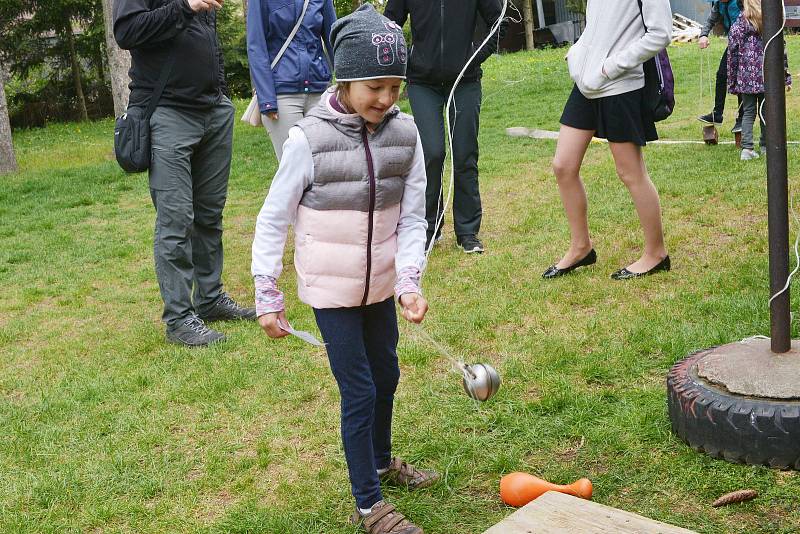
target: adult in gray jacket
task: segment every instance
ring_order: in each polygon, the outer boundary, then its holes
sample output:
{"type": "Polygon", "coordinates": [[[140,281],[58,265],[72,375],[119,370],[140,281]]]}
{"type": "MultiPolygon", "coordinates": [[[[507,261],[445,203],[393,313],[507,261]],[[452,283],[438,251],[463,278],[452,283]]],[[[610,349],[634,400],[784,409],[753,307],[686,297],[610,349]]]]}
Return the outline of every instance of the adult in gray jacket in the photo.
{"type": "Polygon", "coordinates": [[[216,10],[221,8],[223,0],[116,0],[113,11],[115,38],[121,47],[131,51],[130,106],[147,106],[165,66],[171,67],[162,95],[150,120],[152,153],[149,180],[151,198],[156,210],[154,245],[155,269],[164,305],[163,316],[168,341],[189,346],[201,346],[224,339],[223,334],[207,327],[203,320],[255,319],[255,309],[241,307],[225,293],[221,279],[223,263],[222,234],[222,213],[226,200],[231,158],[234,107],[226,93],[222,56],[216,34],[216,10]]]}
{"type": "Polygon", "coordinates": [[[619,177],[631,194],[644,234],[644,252],[638,260],[612,274],[612,278],[619,280],[638,277],[670,269],[670,261],[664,242],[658,193],[648,175],[641,149],[647,142],[658,138],[649,104],[644,101],[644,77],[642,65],[670,43],[673,22],[669,0],[642,0],[641,12],[637,2],[630,0],[588,0],[585,30],[577,43],[567,53],[568,68],[575,85],[564,109],[553,167],[569,225],[571,239],[569,248],[560,260],[541,275],[547,279],[564,275],[579,267],[596,263],[596,256],[589,233],[587,214],[587,199],[580,173],[583,158],[593,136],[607,139],[619,177]]]}

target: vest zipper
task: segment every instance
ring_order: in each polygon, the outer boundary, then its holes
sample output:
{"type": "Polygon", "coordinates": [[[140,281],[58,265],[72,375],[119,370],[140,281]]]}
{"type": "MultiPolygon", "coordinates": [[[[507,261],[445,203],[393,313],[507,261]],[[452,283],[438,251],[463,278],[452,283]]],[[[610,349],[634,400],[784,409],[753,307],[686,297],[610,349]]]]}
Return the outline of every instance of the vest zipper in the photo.
{"type": "Polygon", "coordinates": [[[216,47],[216,14],[214,14],[214,20],[212,26],[211,15],[209,13],[205,13],[206,28],[209,38],[211,62],[211,65],[215,67],[211,73],[212,79],[211,87],[219,88],[219,59],[216,47]]]}
{"type": "Polygon", "coordinates": [[[373,235],[374,217],[376,191],[376,183],[374,171],[374,164],[368,140],[366,124],[362,130],[362,140],[364,145],[369,178],[369,200],[368,223],[367,248],[366,250],[367,256],[365,288],[361,306],[365,306],[368,300],[371,274],[371,251],[373,235]]]}

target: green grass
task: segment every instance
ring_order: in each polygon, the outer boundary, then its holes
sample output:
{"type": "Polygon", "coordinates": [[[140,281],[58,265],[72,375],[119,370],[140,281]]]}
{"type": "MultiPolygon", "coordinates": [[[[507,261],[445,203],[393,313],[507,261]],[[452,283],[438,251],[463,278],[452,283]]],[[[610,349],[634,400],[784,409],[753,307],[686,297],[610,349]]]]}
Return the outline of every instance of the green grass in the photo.
{"type": "MultiPolygon", "coordinates": [[[[492,57],[485,67],[480,159],[486,255],[469,258],[455,250],[448,226],[444,246],[435,249],[424,285],[432,307],[425,330],[468,362],[491,362],[502,374],[504,385],[495,400],[479,405],[467,398],[448,362],[404,323],[400,352],[403,375],[395,410],[395,453],[444,473],[443,483],[416,494],[390,489],[386,495],[431,534],[479,533],[512,512],[497,498],[499,477],[518,469],[564,484],[585,475],[594,481],[596,501],[706,533],[741,532],[788,533],[800,530],[798,474],[726,463],[692,451],[671,433],[665,402],[665,375],[670,366],[693,350],[768,332],[765,161],[741,162],[732,146],[651,146],[646,149],[647,164],[661,194],[667,240],[675,268],[671,273],[629,283],[611,282],[609,273],[638,257],[641,235],[629,195],[616,177],[607,146],[591,145],[584,170],[590,202],[590,222],[600,262],[578,275],[545,283],[538,276],[566,248],[568,233],[551,170],[554,142],[506,137],[503,130],[511,125],[555,129],[570,86],[561,49],[492,57]],[[720,494],[748,486],[762,495],[750,503],[719,509],[709,505],[720,494]]],[[[111,120],[17,132],[14,139],[21,171],[3,178],[0,200],[0,532],[160,533],[185,532],[352,533],[345,520],[352,506],[338,431],[338,396],[324,353],[295,340],[271,341],[252,324],[222,325],[230,341],[213,348],[193,351],[165,344],[151,255],[153,215],[145,175],[123,175],[111,157],[111,120]]],[[[225,213],[226,287],[238,300],[252,301],[249,254],[255,220],[276,167],[265,132],[237,122],[228,206],[225,213]]],[[[692,44],[670,48],[677,77],[678,111],[658,129],[664,139],[701,139],[696,116],[710,109],[710,69],[702,98],[700,52],[692,44]]],[[[296,300],[290,254],[281,286],[287,290],[289,319],[299,328],[315,330],[312,312],[296,300]]],[[[788,149],[791,184],[799,185],[798,146],[788,149]]],[[[714,68],[724,45],[716,39],[704,56],[714,68]]],[[[789,39],[789,58],[800,62],[800,38],[789,39]]],[[[800,101],[794,92],[788,95],[789,117],[797,117],[800,101]]],[[[789,139],[800,140],[800,122],[789,119],[789,139]]]]}

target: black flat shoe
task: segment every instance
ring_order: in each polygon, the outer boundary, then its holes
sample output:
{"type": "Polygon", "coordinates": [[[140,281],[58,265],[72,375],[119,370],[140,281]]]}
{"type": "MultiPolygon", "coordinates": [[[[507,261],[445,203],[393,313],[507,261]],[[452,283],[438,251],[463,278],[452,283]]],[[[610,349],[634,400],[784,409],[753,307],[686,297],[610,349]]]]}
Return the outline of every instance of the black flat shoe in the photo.
{"type": "Polygon", "coordinates": [[[555,264],[551,266],[542,274],[542,278],[546,279],[550,279],[565,275],[580,267],[592,265],[596,263],[597,257],[595,250],[591,249],[589,253],[583,258],[572,265],[562,269],[558,268],[555,264]]]}
{"type": "Polygon", "coordinates": [[[618,280],[624,280],[651,275],[661,271],[670,271],[671,267],[670,256],[666,256],[662,261],[648,271],[641,273],[635,273],[630,271],[626,268],[623,268],[611,274],[611,279],[618,280]]]}

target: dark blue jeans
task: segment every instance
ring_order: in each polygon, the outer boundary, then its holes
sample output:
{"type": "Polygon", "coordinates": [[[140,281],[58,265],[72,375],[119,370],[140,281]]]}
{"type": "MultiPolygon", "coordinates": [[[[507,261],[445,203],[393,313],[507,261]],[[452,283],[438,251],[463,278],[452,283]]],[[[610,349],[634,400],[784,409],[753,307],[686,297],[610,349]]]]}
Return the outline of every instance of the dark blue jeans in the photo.
{"type": "Polygon", "coordinates": [[[390,298],[382,302],[366,306],[346,308],[314,309],[316,321],[325,343],[331,368],[339,388],[341,399],[341,432],[352,492],[358,507],[369,508],[383,498],[376,469],[388,467],[391,459],[391,425],[394,395],[400,374],[396,349],[399,335],[394,300],[390,298]]]}

